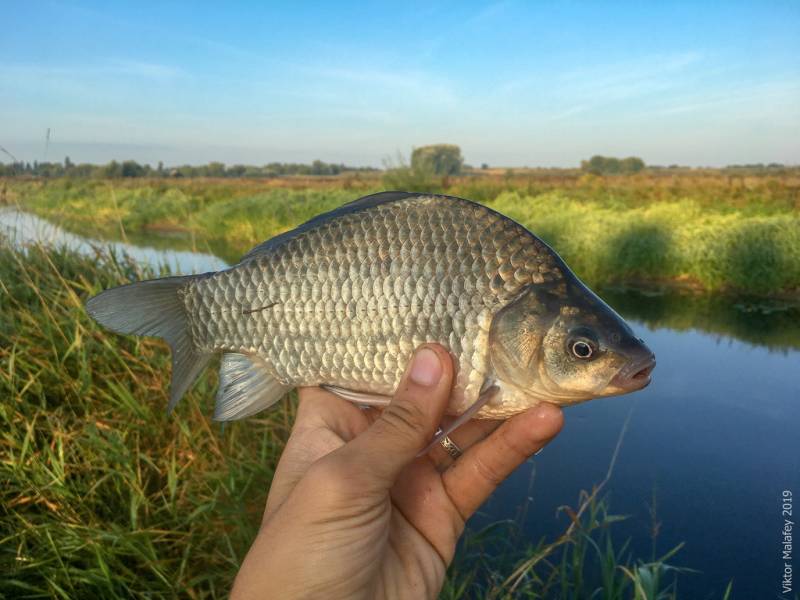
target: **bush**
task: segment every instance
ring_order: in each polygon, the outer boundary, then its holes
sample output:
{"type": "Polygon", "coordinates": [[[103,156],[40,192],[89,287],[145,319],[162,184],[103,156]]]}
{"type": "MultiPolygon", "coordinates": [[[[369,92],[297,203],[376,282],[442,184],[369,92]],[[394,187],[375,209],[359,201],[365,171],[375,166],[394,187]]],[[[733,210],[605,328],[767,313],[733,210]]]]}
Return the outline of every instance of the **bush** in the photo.
{"type": "Polygon", "coordinates": [[[422,172],[431,172],[435,175],[440,176],[454,176],[460,174],[463,164],[463,159],[460,148],[456,145],[446,144],[439,144],[419,147],[414,149],[411,156],[411,165],[412,169],[422,172]]]}
{"type": "Polygon", "coordinates": [[[637,157],[630,157],[623,159],[596,155],[587,161],[581,161],[581,170],[598,175],[608,175],[631,174],[639,172],[645,168],[645,164],[643,160],[637,157]]]}

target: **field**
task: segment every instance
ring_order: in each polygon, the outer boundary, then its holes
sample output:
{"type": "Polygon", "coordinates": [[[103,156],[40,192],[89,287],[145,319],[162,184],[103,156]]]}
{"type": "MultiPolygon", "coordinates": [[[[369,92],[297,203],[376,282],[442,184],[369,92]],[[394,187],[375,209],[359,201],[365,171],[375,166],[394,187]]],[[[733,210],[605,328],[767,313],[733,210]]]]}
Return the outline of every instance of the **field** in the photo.
{"type": "MultiPolygon", "coordinates": [[[[171,418],[165,415],[169,355],[162,343],[110,335],[95,325],[82,310],[85,299],[103,288],[156,274],[122,256],[83,256],[61,249],[17,248],[0,235],[0,420],[4,431],[0,448],[0,597],[211,598],[226,596],[238,565],[255,532],[273,470],[293,420],[293,398],[286,399],[280,408],[223,429],[209,421],[216,371],[210,367],[171,418]]],[[[629,177],[596,177],[573,172],[530,171],[417,182],[397,173],[384,180],[368,175],[264,180],[159,179],[143,180],[0,180],[0,200],[55,221],[71,231],[103,239],[143,239],[170,247],[209,250],[232,262],[257,243],[320,212],[379,189],[417,186],[479,200],[524,223],[556,248],[579,275],[592,285],[667,289],[638,319],[679,329],[694,327],[691,310],[707,312],[715,330],[785,349],[796,343],[783,326],[741,328],[734,315],[741,302],[783,307],[797,303],[800,286],[800,176],[715,172],[655,172],[629,177]]],[[[600,586],[606,599],[677,598],[673,582],[680,572],[667,567],[673,556],[631,556],[624,541],[613,537],[615,516],[601,494],[581,497],[579,505],[561,515],[568,531],[563,537],[531,544],[502,524],[470,535],[451,570],[442,598],[467,598],[478,589],[491,598],[589,597],[600,586]]],[[[795,310],[786,313],[786,326],[796,322],[795,310]]]]}
{"type": "Polygon", "coordinates": [[[444,192],[483,202],[521,222],[555,248],[579,276],[592,285],[669,283],[700,290],[760,296],[795,297],[800,289],[800,174],[769,175],[733,174],[721,171],[657,172],[633,176],[601,177],[569,171],[461,177],[449,180],[419,181],[409,176],[351,176],[262,180],[64,180],[9,182],[4,199],[79,233],[129,239],[160,233],[173,234],[167,243],[211,250],[231,263],[262,240],[291,228],[314,215],[379,189],[424,189],[444,192]]]}

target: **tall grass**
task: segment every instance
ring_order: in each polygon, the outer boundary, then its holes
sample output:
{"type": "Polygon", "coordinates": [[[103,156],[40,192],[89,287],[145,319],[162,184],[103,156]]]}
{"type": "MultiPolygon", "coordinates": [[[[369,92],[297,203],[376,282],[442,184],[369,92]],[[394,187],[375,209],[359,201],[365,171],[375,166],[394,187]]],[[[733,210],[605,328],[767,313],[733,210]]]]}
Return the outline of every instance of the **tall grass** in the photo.
{"type": "Polygon", "coordinates": [[[596,202],[582,202],[554,193],[531,197],[511,192],[502,194],[489,205],[524,224],[553,246],[582,278],[594,285],[624,282],[678,280],[697,285],[707,290],[729,290],[754,294],[765,294],[800,290],[800,211],[762,215],[709,211],[693,201],[663,202],[632,208],[609,206],[596,202]]]}
{"type": "Polygon", "coordinates": [[[240,560],[258,526],[264,496],[291,418],[291,406],[219,431],[207,417],[215,376],[205,377],[171,417],[165,416],[167,355],[160,343],[110,336],[98,329],[84,313],[83,300],[103,288],[149,275],[124,258],[102,255],[86,258],[71,253],[30,248],[23,254],[0,240],[0,423],[3,432],[0,450],[0,597],[143,597],[183,595],[190,597],[225,597],[240,560]]]}
{"type": "MultiPolygon", "coordinates": [[[[172,416],[166,416],[168,353],[162,343],[104,333],[88,318],[82,306],[86,298],[104,288],[155,275],[127,259],[98,250],[95,256],[81,256],[71,251],[33,247],[20,250],[0,236],[0,571],[0,598],[225,598],[238,567],[258,528],[266,492],[293,418],[294,403],[286,399],[280,408],[221,429],[208,420],[216,377],[210,368],[172,416]]],[[[611,527],[618,519],[594,493],[570,513],[573,524],[558,540],[530,545],[518,534],[514,553],[498,553],[489,533],[503,531],[500,523],[489,531],[469,533],[449,574],[442,598],[587,597],[595,589],[603,590],[603,598],[649,600],[674,598],[674,569],[663,560],[637,561],[612,536],[611,527]],[[493,555],[482,552],[491,542],[493,555]],[[648,584],[653,593],[638,591],[648,584]]]]}
{"type": "MultiPolygon", "coordinates": [[[[594,286],[623,283],[674,282],[701,290],[765,296],[797,296],[800,289],[800,186],[798,176],[760,177],[712,173],[607,178],[559,174],[471,177],[444,180],[404,167],[387,172],[384,186],[459,194],[483,202],[521,222],[552,245],[581,277],[594,286]]],[[[167,231],[179,235],[167,239],[178,248],[201,244],[232,263],[254,245],[309,218],[379,188],[376,179],[361,179],[355,187],[342,180],[326,179],[300,187],[248,180],[155,181],[72,181],[67,179],[47,182],[12,182],[10,196],[23,207],[77,232],[94,236],[119,237],[123,231],[133,235],[167,231]]]]}
{"type": "MultiPolygon", "coordinates": [[[[561,511],[570,517],[570,526],[555,540],[540,540],[536,543],[524,542],[516,522],[496,522],[477,532],[468,532],[460,548],[461,556],[451,568],[441,599],[452,600],[466,597],[494,600],[526,599],[531,600],[557,599],[566,600],[600,599],[605,600],[676,600],[682,597],[679,593],[679,580],[695,573],[690,569],[674,564],[682,544],[661,555],[646,559],[634,558],[630,550],[630,540],[619,541],[614,534],[615,525],[628,517],[610,512],[609,501],[582,491],[578,508],[562,507],[561,511]],[[504,565],[504,570],[497,570],[498,562],[504,565]]],[[[721,598],[728,599],[730,591],[721,598]]]]}

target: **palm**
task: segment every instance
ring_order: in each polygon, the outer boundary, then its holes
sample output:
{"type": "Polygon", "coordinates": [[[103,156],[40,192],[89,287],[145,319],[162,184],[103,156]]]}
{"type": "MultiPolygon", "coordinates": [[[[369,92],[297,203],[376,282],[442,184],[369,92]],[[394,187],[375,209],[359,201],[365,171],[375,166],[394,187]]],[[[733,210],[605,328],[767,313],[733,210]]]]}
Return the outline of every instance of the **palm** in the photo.
{"type": "MultiPolygon", "coordinates": [[[[404,469],[388,493],[366,495],[356,482],[329,490],[318,498],[326,503],[322,521],[335,527],[323,527],[317,548],[334,538],[336,542],[317,555],[332,577],[325,585],[329,590],[343,580],[348,585],[340,590],[342,597],[386,597],[382,590],[408,590],[410,598],[428,597],[440,589],[447,565],[452,559],[457,540],[463,529],[465,519],[481,502],[472,497],[452,497],[465,492],[452,476],[456,466],[438,447],[426,456],[416,459],[404,469]],[[367,552],[372,558],[366,570],[360,556],[367,552]]],[[[319,388],[303,388],[300,392],[301,401],[296,424],[277,469],[268,500],[265,519],[274,513],[294,491],[293,504],[302,504],[311,529],[320,531],[320,523],[314,520],[314,492],[296,490],[310,468],[323,457],[340,448],[366,430],[380,413],[374,409],[363,410],[319,388]]],[[[463,444],[482,438],[499,424],[473,421],[458,431],[463,444]]],[[[472,470],[485,479],[482,485],[494,487],[504,474],[487,472],[486,458],[472,464],[472,470]]]]}
{"type": "MultiPolygon", "coordinates": [[[[330,570],[340,577],[343,569],[349,572],[342,579],[359,584],[360,589],[349,589],[347,595],[354,596],[360,592],[371,598],[376,590],[395,588],[394,584],[401,583],[401,589],[439,589],[464,521],[459,516],[454,520],[454,508],[447,495],[434,462],[426,456],[409,465],[391,491],[382,498],[365,497],[352,487],[353,495],[341,499],[342,509],[335,517],[348,543],[337,548],[339,567],[330,570]],[[364,548],[383,558],[374,562],[369,576],[358,562],[349,560],[350,555],[359,553],[364,548]],[[410,562],[401,555],[416,557],[410,562]],[[453,523],[452,527],[442,527],[442,523],[453,523]]],[[[267,515],[276,509],[288,495],[313,463],[344,445],[366,429],[380,413],[374,409],[362,410],[336,396],[318,388],[303,388],[300,393],[302,406],[297,425],[281,459],[267,504],[267,515]]]]}

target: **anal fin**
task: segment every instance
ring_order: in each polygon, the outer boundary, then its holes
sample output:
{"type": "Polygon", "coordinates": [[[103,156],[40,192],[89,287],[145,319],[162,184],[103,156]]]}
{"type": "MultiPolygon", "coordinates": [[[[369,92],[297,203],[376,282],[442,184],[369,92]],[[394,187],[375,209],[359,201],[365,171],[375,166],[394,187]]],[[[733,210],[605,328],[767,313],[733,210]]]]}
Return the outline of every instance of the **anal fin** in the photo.
{"type": "Polygon", "coordinates": [[[356,391],[329,384],[320,384],[321,388],[334,394],[344,399],[357,404],[365,406],[382,407],[388,406],[392,399],[391,397],[377,394],[356,391]]]}
{"type": "Polygon", "coordinates": [[[234,353],[225,353],[222,358],[220,370],[220,382],[216,402],[214,420],[221,421],[229,421],[245,418],[270,407],[291,390],[293,386],[287,386],[277,381],[267,368],[266,363],[256,356],[234,353]]]}

